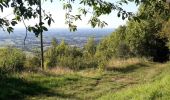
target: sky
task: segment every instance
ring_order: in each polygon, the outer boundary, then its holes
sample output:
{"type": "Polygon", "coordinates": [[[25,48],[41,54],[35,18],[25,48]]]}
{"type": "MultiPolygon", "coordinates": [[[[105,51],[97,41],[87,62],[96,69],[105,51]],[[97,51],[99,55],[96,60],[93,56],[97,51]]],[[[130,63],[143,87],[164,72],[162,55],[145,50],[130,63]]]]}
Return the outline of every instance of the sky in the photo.
{"type": "MultiPolygon", "coordinates": [[[[49,2],[42,2],[42,10],[43,8],[46,12],[47,13],[51,13],[53,18],[55,22],[56,23],[51,23],[53,24],[49,27],[51,28],[68,28],[68,27],[65,23],[65,10],[63,10],[63,6],[61,5],[64,3],[58,0],[53,0],[53,3],[49,2]]],[[[117,17],[117,13],[118,12],[114,11],[112,13],[108,15],[104,15],[100,17],[100,19],[108,23],[108,26],[104,27],[107,28],[117,28],[118,26],[126,24],[126,21],[128,20],[122,20],[122,19],[117,17]]],[[[91,27],[89,23],[88,25],[88,20],[89,20],[91,15],[89,14],[87,15],[82,17],[82,20],[75,23],[78,27],[79,28],[89,28],[91,27]]],[[[130,3],[127,5],[122,6],[126,11],[135,12],[133,13],[137,12],[138,8],[134,3],[130,3]]],[[[12,9],[10,8],[6,9],[4,9],[4,12],[0,14],[0,17],[5,17],[6,15],[8,19],[12,18],[14,15],[12,13],[12,9]]],[[[76,1],[73,5],[73,13],[78,14],[78,10],[77,10],[80,6],[76,1]]],[[[37,23],[38,23],[38,19],[33,20],[25,21],[27,25],[33,25],[37,23]]],[[[17,25],[16,28],[24,28],[24,27],[23,23],[21,23],[17,25]]],[[[107,1],[114,2],[117,0],[104,0],[107,1]]],[[[49,1],[51,0],[46,0],[49,1]]]]}

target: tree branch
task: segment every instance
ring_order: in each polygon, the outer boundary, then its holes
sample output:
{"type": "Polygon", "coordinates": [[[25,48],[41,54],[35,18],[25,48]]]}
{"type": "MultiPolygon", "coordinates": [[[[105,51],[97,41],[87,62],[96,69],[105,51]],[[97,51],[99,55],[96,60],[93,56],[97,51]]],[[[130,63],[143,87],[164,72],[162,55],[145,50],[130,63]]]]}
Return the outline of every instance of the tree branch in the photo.
{"type": "Polygon", "coordinates": [[[25,42],[27,38],[28,30],[28,29],[25,22],[23,17],[22,16],[22,20],[26,30],[25,34],[26,32],[24,40],[24,45],[25,47],[25,42]]]}

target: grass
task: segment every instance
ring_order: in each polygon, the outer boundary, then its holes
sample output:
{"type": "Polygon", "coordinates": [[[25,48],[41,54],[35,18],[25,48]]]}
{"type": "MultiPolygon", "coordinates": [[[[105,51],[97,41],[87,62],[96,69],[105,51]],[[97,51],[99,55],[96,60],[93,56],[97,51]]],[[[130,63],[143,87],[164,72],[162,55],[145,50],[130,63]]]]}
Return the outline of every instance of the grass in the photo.
{"type": "Polygon", "coordinates": [[[112,100],[114,98],[116,100],[169,100],[170,98],[170,85],[169,80],[170,82],[170,76],[167,76],[163,78],[163,79],[155,81],[155,82],[139,85],[135,86],[136,87],[131,87],[125,90],[124,88],[122,91],[121,91],[114,93],[110,93],[105,96],[101,97],[100,100],[112,100]]]}
{"type": "Polygon", "coordinates": [[[146,84],[141,84],[124,89],[121,90],[115,93],[111,92],[105,95],[98,99],[101,100],[112,100],[114,98],[116,100],[169,100],[170,98],[170,76],[169,71],[170,73],[170,68],[167,68],[167,69],[162,72],[164,73],[162,73],[155,78],[152,82],[144,83],[146,84]]]}
{"type": "Polygon", "coordinates": [[[170,99],[168,95],[170,92],[170,76],[169,74],[170,70],[169,63],[163,64],[142,61],[137,59],[135,60],[123,61],[120,63],[124,62],[122,65],[120,64],[115,67],[115,63],[113,60],[109,67],[108,65],[104,72],[100,72],[95,69],[88,69],[74,72],[73,70],[57,68],[46,71],[32,72],[24,72],[20,73],[10,76],[1,76],[0,81],[0,100],[11,100],[9,99],[16,100],[59,100],[92,100],[96,99],[105,100],[126,100],[130,99],[141,100],[149,100],[157,98],[158,99],[170,99]]]}

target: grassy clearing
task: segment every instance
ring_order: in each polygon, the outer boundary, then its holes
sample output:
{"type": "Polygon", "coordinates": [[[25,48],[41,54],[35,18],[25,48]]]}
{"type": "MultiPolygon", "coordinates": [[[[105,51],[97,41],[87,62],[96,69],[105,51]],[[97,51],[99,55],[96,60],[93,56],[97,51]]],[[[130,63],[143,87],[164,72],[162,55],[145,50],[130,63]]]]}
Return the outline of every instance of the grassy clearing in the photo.
{"type": "Polygon", "coordinates": [[[170,75],[168,75],[166,76],[160,80],[158,80],[154,82],[141,85],[137,85],[137,86],[126,89],[126,90],[124,89],[121,91],[115,93],[113,92],[110,93],[105,96],[102,97],[98,100],[112,100],[114,98],[116,100],[169,100],[170,98],[170,82],[169,84],[170,79],[170,75]]]}
{"type": "MultiPolygon", "coordinates": [[[[151,80],[153,80],[152,82],[148,82],[144,84],[141,84],[127,88],[121,90],[117,92],[116,93],[112,92],[109,93],[104,96],[103,96],[98,100],[112,100],[114,98],[116,100],[169,100],[170,98],[170,76],[169,71],[170,73],[170,67],[166,67],[164,71],[160,74],[154,78],[151,80]]],[[[151,74],[153,74],[152,72],[151,74]]]]}
{"type": "MultiPolygon", "coordinates": [[[[170,71],[169,64],[160,64],[142,61],[133,60],[133,63],[130,59],[129,61],[124,61],[124,65],[116,67],[110,66],[104,72],[100,72],[95,69],[89,69],[78,71],[74,71],[67,69],[58,68],[49,70],[44,72],[43,71],[35,72],[25,72],[6,77],[2,77],[0,81],[0,99],[2,100],[7,99],[20,100],[26,99],[31,100],[29,99],[38,100],[38,99],[45,100],[67,99],[78,100],[101,99],[105,100],[114,98],[119,100],[128,99],[142,99],[142,100],[146,98],[151,99],[148,97],[153,97],[155,91],[158,91],[159,96],[161,95],[166,98],[169,98],[167,93],[169,93],[168,88],[170,77],[167,73],[170,71]],[[160,88],[163,91],[159,91],[160,88]]],[[[112,60],[112,64],[114,64],[113,62],[112,60]]]]}

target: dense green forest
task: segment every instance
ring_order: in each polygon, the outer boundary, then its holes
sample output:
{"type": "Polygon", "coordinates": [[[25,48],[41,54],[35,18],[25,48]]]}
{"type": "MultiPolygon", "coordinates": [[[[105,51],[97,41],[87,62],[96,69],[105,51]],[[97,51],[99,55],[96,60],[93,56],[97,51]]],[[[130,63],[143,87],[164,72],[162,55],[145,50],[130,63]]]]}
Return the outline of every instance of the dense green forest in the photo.
{"type": "MultiPolygon", "coordinates": [[[[94,99],[107,100],[129,100],[133,99],[138,100],[170,100],[170,74],[169,76],[170,69],[169,64],[170,52],[170,5],[164,1],[156,0],[145,1],[147,2],[140,3],[137,13],[127,21],[126,25],[120,26],[110,35],[104,38],[97,44],[92,36],[82,48],[70,46],[63,40],[60,44],[54,37],[51,41],[51,45],[48,49],[44,51],[44,70],[41,69],[41,54],[39,50],[28,54],[17,48],[8,47],[0,49],[0,100],[15,100],[32,99],[36,100],[40,99],[47,100],[65,99],[82,100],[94,99]]],[[[30,27],[35,31],[33,27],[30,27]]],[[[43,30],[46,30],[45,26],[43,30]]],[[[103,13],[108,13],[103,11],[103,13]]]]}

